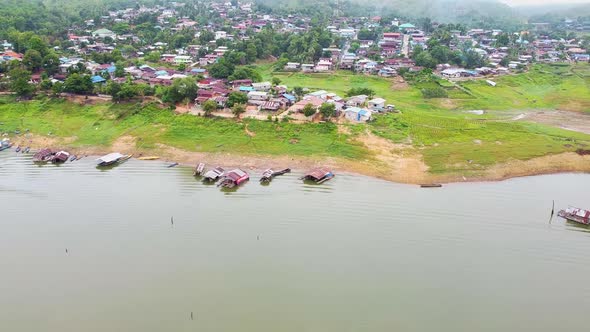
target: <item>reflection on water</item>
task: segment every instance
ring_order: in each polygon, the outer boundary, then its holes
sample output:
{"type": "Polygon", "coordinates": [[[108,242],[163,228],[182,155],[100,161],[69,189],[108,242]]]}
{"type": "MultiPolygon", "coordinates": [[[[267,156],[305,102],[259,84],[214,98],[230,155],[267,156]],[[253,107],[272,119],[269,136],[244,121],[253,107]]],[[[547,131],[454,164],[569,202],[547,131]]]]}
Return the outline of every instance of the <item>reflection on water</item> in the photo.
{"type": "Polygon", "coordinates": [[[268,186],[258,183],[262,171],[250,171],[251,180],[229,192],[192,176],[192,167],[167,168],[165,162],[130,160],[107,171],[97,169],[92,157],[61,165],[33,165],[31,156],[0,151],[0,320],[3,331],[355,331],[585,331],[587,323],[584,315],[571,315],[571,308],[589,307],[590,230],[555,217],[549,222],[552,200],[556,200],[556,210],[571,205],[590,208],[585,190],[590,184],[590,176],[570,174],[522,178],[496,183],[462,183],[431,190],[343,173],[321,185],[300,182],[301,170],[275,178],[268,186]]]}

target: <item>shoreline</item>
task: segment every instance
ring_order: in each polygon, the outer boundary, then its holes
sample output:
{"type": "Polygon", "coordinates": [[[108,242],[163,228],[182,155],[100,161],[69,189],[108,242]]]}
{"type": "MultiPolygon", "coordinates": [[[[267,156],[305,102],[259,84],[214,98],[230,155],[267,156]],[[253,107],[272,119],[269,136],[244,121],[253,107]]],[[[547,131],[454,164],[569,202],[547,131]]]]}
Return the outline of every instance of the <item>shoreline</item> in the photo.
{"type": "MultiPolygon", "coordinates": [[[[31,149],[36,150],[47,147],[65,150],[73,154],[86,156],[98,156],[114,152],[133,155],[133,159],[143,156],[158,156],[160,161],[175,163],[185,166],[194,167],[201,161],[210,167],[220,166],[230,168],[238,167],[250,170],[264,170],[270,168],[290,168],[300,170],[305,170],[321,166],[329,167],[335,171],[362,175],[396,183],[416,185],[438,183],[442,184],[504,181],[512,178],[563,173],[590,173],[590,156],[581,156],[572,152],[548,155],[527,160],[513,160],[506,163],[496,164],[480,171],[474,171],[438,174],[432,174],[413,148],[407,147],[396,147],[400,149],[407,149],[399,154],[393,155],[376,154],[373,159],[353,160],[329,157],[309,157],[282,155],[245,155],[230,153],[202,152],[189,151],[161,144],[155,148],[143,149],[136,147],[136,138],[131,136],[122,136],[108,147],[91,146],[87,147],[78,147],[70,145],[76,138],[60,138],[32,135],[28,137],[12,138],[15,146],[26,140],[31,149]]],[[[20,144],[22,148],[26,144],[20,144]]]]}

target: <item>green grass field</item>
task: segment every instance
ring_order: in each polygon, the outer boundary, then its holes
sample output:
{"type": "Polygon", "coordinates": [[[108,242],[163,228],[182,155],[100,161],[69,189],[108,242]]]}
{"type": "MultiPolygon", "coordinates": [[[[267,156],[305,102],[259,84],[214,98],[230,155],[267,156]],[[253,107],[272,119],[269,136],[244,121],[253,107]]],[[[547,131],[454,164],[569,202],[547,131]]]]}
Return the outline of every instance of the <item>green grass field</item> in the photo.
{"type": "Polygon", "coordinates": [[[393,85],[393,80],[374,76],[358,75],[348,71],[338,71],[334,73],[323,73],[311,74],[280,72],[272,72],[272,67],[268,64],[258,66],[263,78],[270,80],[273,76],[281,79],[282,83],[290,87],[300,86],[315,90],[324,90],[344,96],[346,91],[354,87],[367,87],[373,89],[379,97],[385,98],[389,104],[394,104],[403,110],[431,110],[435,111],[440,109],[459,110],[472,110],[476,109],[491,110],[558,109],[590,112],[590,64],[566,65],[534,65],[529,72],[519,74],[503,76],[493,79],[499,84],[495,87],[491,87],[483,80],[473,80],[459,83],[469,94],[442,80],[439,84],[449,92],[449,99],[424,99],[420,91],[424,86],[419,84],[400,89],[393,85]]]}
{"type": "Polygon", "coordinates": [[[368,151],[345,134],[338,133],[336,125],[330,123],[302,125],[251,120],[245,120],[241,124],[231,119],[211,119],[187,115],[175,115],[171,110],[164,110],[152,105],[145,106],[130,104],[106,104],[83,106],[63,101],[39,100],[28,102],[15,103],[11,98],[0,98],[0,132],[24,131],[28,129],[34,134],[45,135],[51,134],[60,137],[76,137],[75,141],[70,145],[81,147],[86,146],[109,146],[120,136],[129,135],[139,138],[138,145],[142,148],[154,147],[155,143],[162,143],[190,151],[215,152],[232,152],[244,154],[255,154],[341,157],[354,159],[368,156],[368,151]],[[256,134],[251,138],[245,131],[246,124],[249,131],[256,134]]]}

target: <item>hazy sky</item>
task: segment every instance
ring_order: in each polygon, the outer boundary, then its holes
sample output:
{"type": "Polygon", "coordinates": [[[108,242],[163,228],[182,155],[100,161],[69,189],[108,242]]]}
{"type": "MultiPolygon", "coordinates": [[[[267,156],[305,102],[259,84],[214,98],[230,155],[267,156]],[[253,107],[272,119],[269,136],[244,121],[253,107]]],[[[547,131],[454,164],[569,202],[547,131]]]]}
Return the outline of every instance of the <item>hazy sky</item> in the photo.
{"type": "Polygon", "coordinates": [[[549,4],[570,3],[590,3],[590,0],[499,0],[502,2],[506,3],[510,5],[519,5],[538,4],[549,4]]]}

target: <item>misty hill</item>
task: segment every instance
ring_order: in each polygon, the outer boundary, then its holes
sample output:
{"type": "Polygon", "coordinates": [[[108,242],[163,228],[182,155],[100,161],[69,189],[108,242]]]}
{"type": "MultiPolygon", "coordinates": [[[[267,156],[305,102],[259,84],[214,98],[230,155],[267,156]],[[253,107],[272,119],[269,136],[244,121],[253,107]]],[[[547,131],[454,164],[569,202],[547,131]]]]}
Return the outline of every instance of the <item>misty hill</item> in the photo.
{"type": "MultiPolygon", "coordinates": [[[[409,18],[429,17],[433,20],[443,23],[463,23],[471,25],[482,24],[509,24],[514,25],[522,22],[523,18],[519,15],[509,6],[494,0],[377,0],[373,1],[353,0],[339,0],[340,8],[345,14],[366,15],[379,15],[384,16],[397,15],[409,18]]],[[[318,12],[324,13],[332,11],[337,7],[338,0],[257,0],[256,2],[280,11],[296,11],[313,8],[318,12]]]]}

